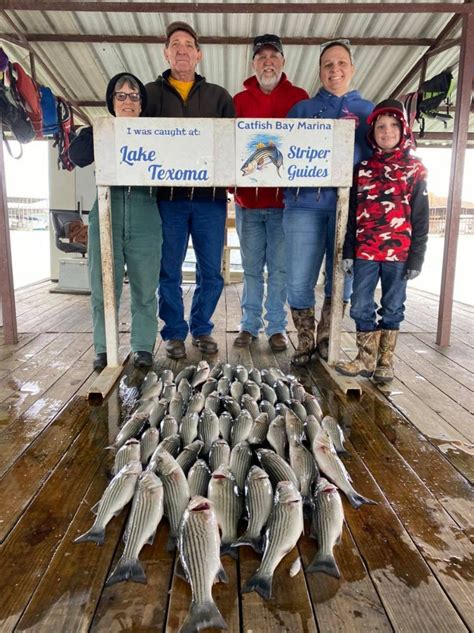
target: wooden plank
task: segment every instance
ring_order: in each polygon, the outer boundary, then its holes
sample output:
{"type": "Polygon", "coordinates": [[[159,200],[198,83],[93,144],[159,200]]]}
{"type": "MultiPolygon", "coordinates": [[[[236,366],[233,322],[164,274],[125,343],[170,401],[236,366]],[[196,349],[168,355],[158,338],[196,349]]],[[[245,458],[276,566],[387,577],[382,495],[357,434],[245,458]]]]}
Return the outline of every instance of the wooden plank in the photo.
{"type": "MultiPolygon", "coordinates": [[[[397,515],[390,509],[391,519],[387,515],[386,519],[390,524],[395,519],[403,523],[410,538],[425,555],[427,564],[439,584],[449,596],[449,601],[441,590],[437,605],[439,621],[448,629],[448,622],[462,626],[456,613],[452,613],[451,601],[468,627],[474,626],[474,612],[471,605],[469,579],[469,558],[472,553],[469,540],[455,524],[411,468],[407,465],[393,446],[380,431],[370,415],[360,413],[358,404],[351,400],[337,395],[353,418],[351,441],[358,455],[356,459],[345,460],[349,471],[353,477],[356,490],[362,488],[353,473],[358,471],[360,458],[383,491],[391,507],[396,509],[397,515]],[[456,579],[452,578],[449,569],[454,564],[456,568],[456,579]]],[[[433,584],[429,596],[418,597],[420,608],[422,600],[427,600],[426,608],[436,593],[433,584]]],[[[380,493],[375,490],[367,494],[361,489],[361,494],[380,501],[380,493]]],[[[373,508],[363,508],[357,516],[373,514],[373,508]]],[[[361,543],[353,528],[353,522],[348,522],[359,546],[363,552],[361,543]]],[[[386,509],[379,506],[375,509],[380,511],[380,520],[386,509]]],[[[319,370],[317,374],[320,386],[324,379],[319,370]]],[[[356,523],[356,530],[363,523],[356,523]]],[[[324,389],[331,388],[326,382],[324,389]]],[[[407,565],[406,574],[411,571],[407,565]]],[[[381,528],[379,520],[376,528],[381,528]]],[[[402,560],[404,568],[407,562],[402,560]]]]}
{"type": "MultiPolygon", "coordinates": [[[[306,574],[306,580],[315,612],[319,631],[347,631],[364,633],[375,631],[393,631],[392,627],[376,590],[349,530],[345,524],[343,532],[341,543],[335,547],[335,555],[341,574],[341,578],[337,579],[323,573],[314,573],[306,574]]],[[[299,547],[304,567],[310,564],[317,550],[316,541],[304,535],[300,540],[299,547]]],[[[288,584],[293,581],[288,578],[288,584]]]]}
{"type": "Polygon", "coordinates": [[[34,356],[41,353],[44,348],[59,336],[55,333],[43,333],[38,335],[30,336],[23,334],[19,336],[25,337],[20,346],[5,353],[4,355],[0,354],[0,369],[6,370],[10,373],[24,364],[29,363],[34,356]]]}
{"type": "MultiPolygon", "coordinates": [[[[117,630],[128,631],[164,631],[171,581],[171,575],[173,571],[174,553],[167,552],[166,548],[169,532],[166,518],[159,525],[153,545],[145,545],[140,555],[140,559],[147,577],[147,584],[139,584],[131,582],[124,582],[115,584],[109,587],[104,587],[100,597],[97,592],[94,597],[97,601],[97,605],[91,628],[82,630],[89,630],[94,633],[109,632],[117,630]]],[[[123,543],[118,541],[117,550],[109,572],[114,568],[123,550],[123,543]]],[[[90,562],[90,570],[94,569],[94,561],[90,562]]]]}
{"type": "MultiPolygon", "coordinates": [[[[107,527],[106,539],[103,546],[98,547],[93,543],[74,544],[74,539],[91,527],[94,517],[90,510],[91,506],[101,497],[108,483],[108,474],[103,462],[95,474],[92,482],[54,555],[14,631],[34,631],[38,632],[59,631],[77,632],[89,630],[108,572],[113,555],[127,515],[127,510],[112,520],[107,527]]],[[[85,454],[81,459],[88,459],[85,454]]]]}
{"type": "MultiPolygon", "coordinates": [[[[281,562],[275,571],[273,578],[272,597],[268,602],[255,592],[242,594],[242,621],[243,631],[250,633],[273,633],[277,631],[300,633],[316,633],[317,628],[311,602],[303,573],[301,573],[291,579],[289,575],[289,569],[300,554],[296,546],[281,562]]],[[[240,571],[241,587],[245,584],[255,572],[260,563],[260,557],[250,548],[243,546],[240,550],[240,571]]]]}
{"type": "Polygon", "coordinates": [[[0,564],[2,571],[0,578],[0,594],[2,598],[2,625],[8,630],[13,630],[22,613],[48,567],[52,556],[61,542],[104,456],[102,450],[107,440],[106,426],[101,423],[86,425],[71,448],[67,451],[58,465],[29,507],[27,514],[22,517],[6,541],[0,548],[0,564]],[[34,560],[34,573],[31,572],[34,560]]]}
{"type": "Polygon", "coordinates": [[[425,333],[417,334],[417,338],[418,338],[440,354],[453,361],[471,373],[474,373],[474,365],[473,356],[471,350],[467,349],[463,342],[459,342],[453,339],[448,347],[441,347],[437,345],[433,336],[425,333]]]}

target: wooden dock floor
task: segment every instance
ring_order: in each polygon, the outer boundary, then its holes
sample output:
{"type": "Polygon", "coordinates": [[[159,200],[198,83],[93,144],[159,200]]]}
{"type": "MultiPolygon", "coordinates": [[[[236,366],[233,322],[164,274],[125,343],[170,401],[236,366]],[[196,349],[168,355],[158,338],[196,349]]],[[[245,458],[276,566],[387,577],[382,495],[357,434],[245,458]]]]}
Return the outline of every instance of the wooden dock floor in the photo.
{"type": "MultiPolygon", "coordinates": [[[[441,349],[434,344],[437,314],[437,297],[410,289],[406,318],[397,348],[395,381],[388,387],[378,388],[362,378],[363,394],[359,400],[337,392],[318,360],[299,372],[290,366],[291,352],[273,355],[263,334],[248,350],[238,350],[232,343],[239,326],[241,285],[226,286],[214,318],[220,353],[207,358],[260,367],[277,366],[300,377],[307,390],[319,396],[325,412],[338,417],[349,437],[346,464],[358,492],[379,502],[356,511],[344,501],[346,521],[342,541],[335,552],[342,576],[339,580],[318,573],[289,576],[290,565],[300,555],[305,568],[316,552],[315,542],[306,534],[275,572],[273,598],[267,603],[254,593],[241,594],[239,589],[258,567],[258,557],[247,548],[240,548],[239,561],[223,558],[230,584],[215,586],[214,595],[232,633],[372,631],[451,633],[474,630],[474,537],[473,308],[455,304],[451,347],[441,349]]],[[[120,390],[116,389],[102,407],[89,407],[84,396],[96,376],[90,371],[93,356],[88,297],[48,293],[52,284],[44,283],[17,292],[19,344],[0,346],[0,631],[67,632],[178,632],[190,602],[190,588],[174,574],[175,556],[166,551],[167,522],[161,522],[154,544],[144,548],[141,554],[149,584],[123,583],[104,588],[105,580],[122,551],[121,536],[126,517],[125,511],[108,525],[105,545],[72,544],[92,523],[91,507],[100,497],[108,481],[112,455],[106,448],[115,435],[123,414],[120,390]]],[[[177,363],[166,359],[157,340],[156,363],[175,369],[201,360],[199,351],[187,343],[187,358],[177,363]]],[[[353,323],[344,319],[343,352],[352,355],[354,348],[353,323]]],[[[128,341],[129,315],[125,299],[120,313],[121,341],[125,349],[128,341]]],[[[141,377],[127,365],[127,385],[131,385],[141,377]]],[[[185,286],[187,305],[193,287],[185,286]]],[[[293,328],[288,326],[293,345],[296,341],[293,328]]]]}

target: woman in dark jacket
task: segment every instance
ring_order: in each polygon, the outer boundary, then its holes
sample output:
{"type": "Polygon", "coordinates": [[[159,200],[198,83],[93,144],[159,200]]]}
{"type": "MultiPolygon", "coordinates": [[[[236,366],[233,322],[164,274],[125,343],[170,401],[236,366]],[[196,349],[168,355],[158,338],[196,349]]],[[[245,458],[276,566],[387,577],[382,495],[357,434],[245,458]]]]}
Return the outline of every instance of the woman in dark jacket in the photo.
{"type": "MultiPolygon", "coordinates": [[[[156,290],[159,280],[162,236],[160,215],[158,210],[154,191],[148,187],[132,187],[119,186],[111,188],[111,205],[114,260],[115,292],[118,311],[124,277],[124,266],[127,266],[131,298],[131,346],[134,353],[134,363],[136,367],[151,367],[153,363],[153,351],[157,333],[157,309],[156,290]]],[[[93,338],[96,355],[93,364],[95,370],[100,371],[107,365],[99,226],[97,200],[89,216],[88,254],[93,324],[93,338]]],[[[128,73],[120,73],[112,78],[107,86],[106,98],[108,110],[115,117],[137,117],[142,115],[146,108],[147,96],[144,86],[136,77],[128,73]]],[[[71,160],[80,168],[94,162],[93,131],[91,126],[83,129],[72,143],[70,149],[71,160]]]]}

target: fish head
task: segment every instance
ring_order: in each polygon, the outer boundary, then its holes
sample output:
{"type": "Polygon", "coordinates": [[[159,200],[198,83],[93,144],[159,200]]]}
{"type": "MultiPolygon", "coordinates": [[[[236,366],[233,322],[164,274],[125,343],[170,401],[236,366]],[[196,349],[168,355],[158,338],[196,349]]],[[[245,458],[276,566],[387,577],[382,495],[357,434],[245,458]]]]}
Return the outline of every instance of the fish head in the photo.
{"type": "Polygon", "coordinates": [[[213,480],[217,483],[221,483],[225,480],[230,480],[234,482],[235,481],[235,477],[232,472],[229,465],[221,464],[217,469],[213,471],[211,476],[213,480]]]}
{"type": "Polygon", "coordinates": [[[294,504],[301,503],[302,499],[301,495],[292,482],[288,481],[279,481],[276,487],[275,498],[275,502],[282,504],[294,504]]]}
{"type": "Polygon", "coordinates": [[[204,512],[214,509],[214,504],[208,498],[201,496],[197,495],[192,497],[187,506],[188,511],[193,513],[204,512]]]}
{"type": "Polygon", "coordinates": [[[315,498],[318,494],[324,493],[328,493],[333,492],[337,490],[337,487],[326,479],[322,477],[318,480],[318,481],[315,487],[315,491],[314,494],[315,498]]]}
{"type": "Polygon", "coordinates": [[[254,465],[250,469],[247,478],[252,480],[269,479],[269,475],[266,471],[259,467],[254,465]]]}

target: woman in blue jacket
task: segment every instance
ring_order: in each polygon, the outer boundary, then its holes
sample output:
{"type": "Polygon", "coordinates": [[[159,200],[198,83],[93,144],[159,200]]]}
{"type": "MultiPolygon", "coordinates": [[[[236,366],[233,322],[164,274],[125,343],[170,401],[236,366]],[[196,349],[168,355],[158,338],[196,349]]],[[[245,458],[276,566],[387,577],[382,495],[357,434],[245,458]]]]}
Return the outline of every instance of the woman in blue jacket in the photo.
{"type": "MultiPolygon", "coordinates": [[[[298,346],[293,358],[293,363],[300,366],[308,363],[317,346],[318,353],[327,360],[329,336],[329,321],[331,305],[333,258],[336,218],[337,189],[333,188],[302,188],[285,190],[285,207],[283,221],[287,253],[287,275],[288,299],[298,336],[298,346]],[[325,296],[315,344],[315,287],[324,257],[326,257],[326,275],[324,291],[325,296]]],[[[290,110],[287,116],[293,118],[354,119],[356,126],[353,165],[370,156],[370,149],[366,140],[368,128],[366,121],[373,108],[373,103],[363,99],[358,91],[350,91],[349,87],[355,71],[349,40],[334,40],[321,46],[319,78],[322,86],[313,98],[301,101],[290,110]]],[[[346,278],[344,289],[344,304],[349,301],[351,290],[351,280],[346,278]]]]}
{"type": "MultiPolygon", "coordinates": [[[[161,221],[153,189],[149,187],[132,187],[118,186],[111,188],[111,204],[116,304],[118,309],[123,286],[124,268],[126,264],[130,287],[131,303],[131,346],[134,353],[134,366],[140,368],[152,367],[153,353],[157,332],[157,307],[156,290],[159,280],[162,238],[161,221]]],[[[93,325],[93,341],[96,354],[93,364],[94,370],[100,371],[107,365],[99,226],[98,205],[96,201],[89,215],[88,246],[88,257],[93,325]]],[[[110,113],[118,117],[137,117],[142,115],[147,105],[147,95],[144,85],[134,76],[128,73],[120,73],[110,80],[106,93],[107,106],[110,113]]],[[[82,131],[70,146],[70,158],[79,168],[91,164],[94,160],[92,127],[86,127],[82,131]]]]}

